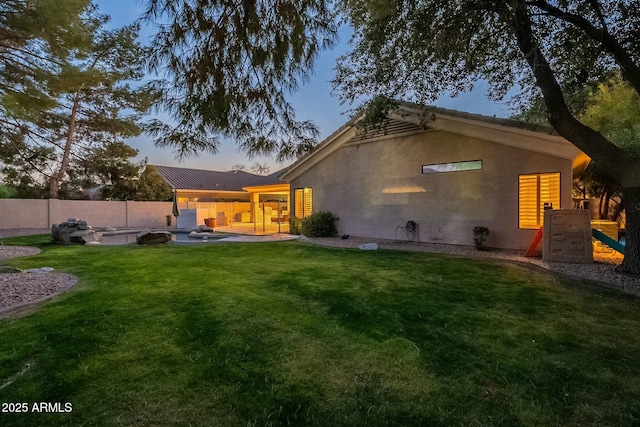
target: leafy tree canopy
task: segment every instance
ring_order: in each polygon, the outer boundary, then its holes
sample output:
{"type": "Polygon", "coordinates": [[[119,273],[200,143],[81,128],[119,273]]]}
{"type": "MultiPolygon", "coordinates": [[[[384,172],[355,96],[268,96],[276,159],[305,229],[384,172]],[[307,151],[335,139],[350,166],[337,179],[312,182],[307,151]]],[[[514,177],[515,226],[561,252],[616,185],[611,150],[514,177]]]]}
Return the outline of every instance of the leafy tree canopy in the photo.
{"type": "Polygon", "coordinates": [[[588,102],[585,112],[581,116],[582,121],[600,132],[616,144],[640,156],[640,95],[625,81],[616,75],[600,85],[589,95],[588,102]]]}
{"type": "Polygon", "coordinates": [[[156,123],[151,129],[158,145],[175,148],[181,156],[197,153],[202,150],[217,152],[220,135],[237,139],[240,149],[250,156],[276,153],[279,161],[313,147],[318,133],[312,122],[296,120],[294,110],[285,97],[309,77],[318,53],[335,42],[338,24],[331,0],[229,0],[207,1],[177,0],[149,0],[144,19],[157,26],[157,33],[153,41],[152,63],[154,71],[167,78],[168,82],[157,82],[163,92],[163,105],[178,123],[175,128],[156,123]]]}
{"type": "MultiPolygon", "coordinates": [[[[640,52],[640,12],[631,1],[574,1],[550,2],[539,0],[482,1],[470,0],[393,1],[363,0],[346,2],[355,33],[352,41],[353,49],[340,59],[334,83],[345,101],[354,102],[362,98],[373,99],[379,97],[414,99],[427,105],[449,90],[454,94],[471,88],[480,79],[490,82],[490,97],[501,100],[514,86],[520,95],[514,102],[527,102],[542,93],[550,121],[558,131],[593,157],[613,169],[620,158],[627,158],[628,154],[613,147],[604,139],[575,122],[565,94],[576,93],[589,82],[602,79],[613,69],[621,68],[623,77],[636,91],[640,91],[640,72],[637,65],[640,52]]],[[[616,178],[638,182],[621,171],[616,178]]]]}
{"type": "Polygon", "coordinates": [[[50,95],[46,86],[57,79],[57,75],[63,66],[59,59],[69,56],[73,50],[82,50],[90,44],[92,39],[92,23],[85,18],[93,11],[89,0],[70,0],[62,2],[57,0],[40,0],[36,1],[16,0],[3,0],[0,4],[0,137],[11,140],[20,136],[20,119],[44,108],[54,106],[55,102],[50,95]]]}

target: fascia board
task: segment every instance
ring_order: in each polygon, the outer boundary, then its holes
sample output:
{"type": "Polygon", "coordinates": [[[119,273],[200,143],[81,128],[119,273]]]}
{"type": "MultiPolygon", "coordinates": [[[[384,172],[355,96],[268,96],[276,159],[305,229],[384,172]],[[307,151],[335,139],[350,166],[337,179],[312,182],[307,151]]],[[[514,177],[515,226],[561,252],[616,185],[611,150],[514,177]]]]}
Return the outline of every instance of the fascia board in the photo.
{"type": "Polygon", "coordinates": [[[241,195],[246,195],[247,193],[243,191],[229,190],[222,190],[192,189],[174,189],[178,194],[181,193],[207,194],[214,193],[218,194],[241,195]]]}
{"type": "Polygon", "coordinates": [[[289,183],[283,183],[281,184],[270,184],[259,186],[251,186],[243,187],[243,190],[250,192],[255,192],[259,193],[268,192],[289,192],[289,183]]]}

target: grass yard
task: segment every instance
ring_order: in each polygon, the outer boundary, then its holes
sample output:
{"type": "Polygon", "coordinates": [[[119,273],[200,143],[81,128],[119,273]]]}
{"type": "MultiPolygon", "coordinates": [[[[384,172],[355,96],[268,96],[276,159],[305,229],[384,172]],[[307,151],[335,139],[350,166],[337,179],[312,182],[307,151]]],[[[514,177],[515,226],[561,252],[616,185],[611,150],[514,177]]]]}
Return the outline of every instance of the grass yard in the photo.
{"type": "Polygon", "coordinates": [[[599,425],[640,425],[640,299],[586,284],[559,279],[549,274],[519,266],[425,254],[320,248],[295,242],[244,244],[171,245],[158,247],[67,247],[50,245],[43,236],[4,240],[13,244],[36,244],[44,250],[40,255],[7,262],[21,268],[48,266],[80,277],[77,287],[28,317],[0,321],[0,404],[49,402],[72,403],[72,413],[0,413],[1,426],[91,425],[164,426],[304,426],[599,425]]]}

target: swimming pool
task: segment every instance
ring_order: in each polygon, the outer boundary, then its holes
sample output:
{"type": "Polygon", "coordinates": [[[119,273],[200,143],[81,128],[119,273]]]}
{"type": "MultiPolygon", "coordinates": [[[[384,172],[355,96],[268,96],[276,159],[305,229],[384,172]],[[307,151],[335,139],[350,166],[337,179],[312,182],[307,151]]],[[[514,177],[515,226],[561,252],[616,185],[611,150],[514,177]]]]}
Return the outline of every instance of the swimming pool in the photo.
{"type": "MultiPolygon", "coordinates": [[[[225,238],[234,236],[232,234],[224,233],[198,233],[194,234],[187,231],[175,231],[172,232],[172,241],[180,243],[204,243],[216,241],[225,238]]],[[[136,235],[144,230],[128,230],[124,231],[102,232],[102,237],[101,244],[110,245],[136,243],[136,235]]]]}

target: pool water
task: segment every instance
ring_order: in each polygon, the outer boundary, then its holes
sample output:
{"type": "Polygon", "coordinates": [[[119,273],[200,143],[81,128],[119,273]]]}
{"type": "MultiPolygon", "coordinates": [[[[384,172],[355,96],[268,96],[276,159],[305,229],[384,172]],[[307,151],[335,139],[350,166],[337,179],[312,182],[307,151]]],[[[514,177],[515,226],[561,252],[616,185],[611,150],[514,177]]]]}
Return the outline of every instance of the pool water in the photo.
{"type": "MultiPolygon", "coordinates": [[[[212,235],[203,237],[190,237],[188,232],[172,232],[172,241],[193,243],[215,241],[231,236],[230,234],[222,233],[212,233],[212,235]]],[[[103,233],[101,243],[104,244],[121,244],[136,243],[136,236],[140,231],[128,233],[103,233]]]]}

